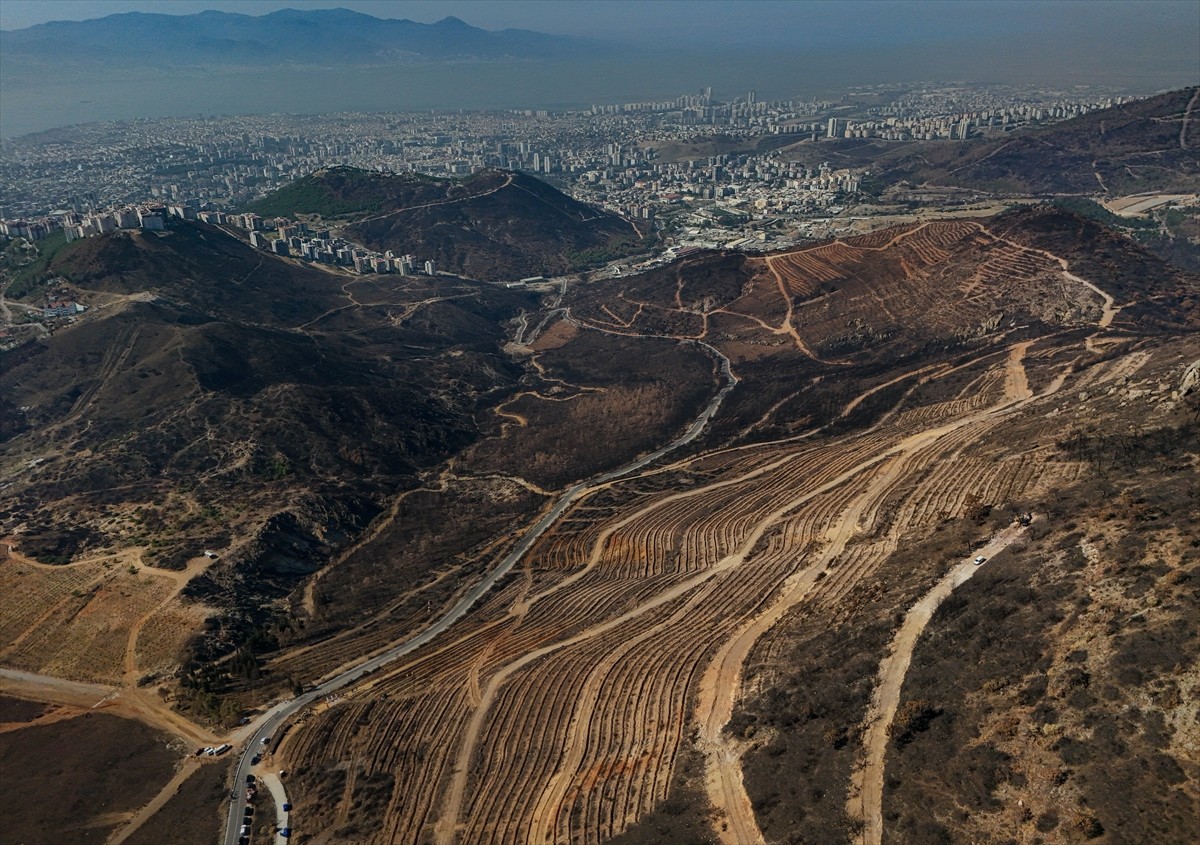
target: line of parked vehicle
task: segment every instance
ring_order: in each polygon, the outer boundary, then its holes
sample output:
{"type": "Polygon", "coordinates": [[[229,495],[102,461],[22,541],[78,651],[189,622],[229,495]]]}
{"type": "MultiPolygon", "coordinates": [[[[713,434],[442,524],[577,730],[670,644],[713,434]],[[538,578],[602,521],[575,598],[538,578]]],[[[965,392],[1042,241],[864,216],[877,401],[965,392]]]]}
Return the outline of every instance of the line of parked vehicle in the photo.
{"type": "Polygon", "coordinates": [[[196,749],[195,756],[220,756],[228,752],[233,746],[229,744],[223,744],[218,746],[205,747],[196,749]]]}

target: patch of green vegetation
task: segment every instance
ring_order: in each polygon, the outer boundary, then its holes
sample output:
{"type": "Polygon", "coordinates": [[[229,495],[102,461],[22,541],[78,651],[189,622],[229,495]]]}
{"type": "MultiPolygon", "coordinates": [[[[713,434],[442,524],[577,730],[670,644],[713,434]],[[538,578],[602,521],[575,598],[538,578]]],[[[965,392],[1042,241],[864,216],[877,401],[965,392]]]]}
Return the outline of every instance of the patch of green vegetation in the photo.
{"type": "Polygon", "coordinates": [[[1079,215],[1096,221],[1113,228],[1129,230],[1157,230],[1158,226],[1155,221],[1141,218],[1125,218],[1117,215],[1092,200],[1078,197],[1062,197],[1054,199],[1053,204],[1079,215]]]}
{"type": "Polygon", "coordinates": [[[1191,209],[1185,210],[1173,207],[1168,207],[1164,213],[1164,222],[1169,227],[1174,227],[1179,225],[1185,221],[1190,215],[1196,213],[1196,210],[1191,209]]]}
{"type": "Polygon", "coordinates": [[[284,188],[274,194],[247,206],[247,210],[263,215],[292,217],[298,214],[310,214],[325,217],[337,217],[360,213],[376,213],[382,211],[386,196],[358,196],[341,200],[331,195],[319,184],[302,181],[284,188]]]}
{"type": "Polygon", "coordinates": [[[434,178],[416,174],[399,176],[347,167],[339,167],[303,178],[247,205],[244,210],[266,216],[294,217],[298,214],[315,215],[325,218],[333,218],[382,213],[391,207],[399,189],[414,183],[435,182],[434,178]]]}
{"type": "Polygon", "coordinates": [[[22,250],[20,246],[29,242],[14,240],[7,248],[0,259],[0,266],[11,271],[10,278],[4,294],[13,299],[18,299],[28,295],[49,275],[49,266],[56,256],[73,247],[69,245],[63,232],[57,232],[32,244],[37,253],[32,261],[22,263],[22,250]]]}
{"type": "Polygon", "coordinates": [[[638,245],[629,240],[615,240],[606,245],[579,250],[568,250],[565,255],[569,270],[573,272],[596,267],[632,254],[638,245]]]}

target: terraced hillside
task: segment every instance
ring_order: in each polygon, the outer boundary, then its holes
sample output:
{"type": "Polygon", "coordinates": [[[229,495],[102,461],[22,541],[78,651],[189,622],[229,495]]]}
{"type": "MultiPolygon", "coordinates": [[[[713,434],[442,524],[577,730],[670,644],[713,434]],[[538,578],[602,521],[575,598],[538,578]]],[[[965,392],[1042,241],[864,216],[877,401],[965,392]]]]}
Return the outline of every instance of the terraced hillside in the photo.
{"type": "MultiPolygon", "coordinates": [[[[1090,814],[1088,804],[1129,783],[1168,821],[1200,782],[1186,754],[1194,732],[1190,670],[1163,655],[1195,648],[1182,630],[1192,561],[1186,498],[1170,509],[1151,500],[1154,473],[1196,474],[1195,396],[1200,383],[1200,284],[1121,237],[1057,207],[1040,207],[987,219],[927,222],[758,257],[699,253],[640,276],[570,286],[541,300],[471,283],[339,276],[261,255],[204,226],[96,243],[62,270],[101,304],[93,317],[4,362],[31,424],[4,444],[15,548],[0,565],[0,616],[8,626],[0,684],[99,703],[199,744],[250,743],[265,757],[254,770],[287,796],[297,843],[831,842],[990,836],[1014,820],[1031,837],[1060,828],[1080,838],[1100,827],[1136,842],[1140,813],[1090,814]],[[1135,702],[1155,732],[1155,751],[1110,780],[1071,742],[1127,736],[1142,723],[1116,724],[1135,702]],[[1093,524],[1128,493],[1130,524],[1168,520],[1162,561],[1093,524]],[[978,618],[1020,629],[973,673],[952,660],[951,683],[927,643],[962,637],[964,653],[983,655],[992,643],[978,618]],[[178,664],[178,633],[204,625],[224,645],[178,664]],[[1082,774],[1056,785],[1072,813],[1054,819],[1039,792],[1056,765],[1082,774]],[[1035,744],[988,708],[1011,700],[1041,726],[1035,744]],[[246,305],[212,295],[200,268],[211,255],[246,305]],[[259,273],[284,274],[296,294],[279,302],[266,297],[259,273]],[[1130,567],[1129,585],[1077,598],[1113,568],[1130,567]],[[1133,689],[1129,656],[1147,653],[1147,696],[1133,689]],[[1123,614],[1145,611],[1147,637],[1120,636],[1123,614]],[[69,530],[38,516],[43,499],[87,531],[69,530]],[[1029,664],[1020,642],[1045,642],[1050,662],[1029,664]],[[120,273],[104,270],[105,249],[134,257],[120,273]],[[1090,708],[1064,717],[1046,693],[1090,708]],[[924,790],[938,790],[932,820],[919,816],[924,790]],[[270,715],[307,690],[277,731],[270,715]],[[1055,609],[1025,614],[1043,586],[1055,609]],[[136,407],[144,428],[114,438],[136,407]],[[929,746],[932,736],[949,740],[959,756],[929,746]],[[187,556],[212,542],[220,559],[187,556]],[[75,678],[70,686],[15,671],[75,678]],[[185,537],[170,559],[163,537],[185,537]],[[146,565],[175,563],[179,576],[146,565]]],[[[204,784],[192,761],[113,837],[148,836],[182,784],[204,784]]],[[[1153,829],[1158,842],[1184,841],[1171,820],[1153,829]]]]}
{"type": "MultiPolygon", "coordinates": [[[[1122,285],[1119,268],[1153,260],[1131,244],[1114,245],[1109,270],[1086,277],[1075,272],[1086,243],[1042,245],[1061,211],[1040,210],[1009,218],[917,226],[757,259],[734,255],[701,256],[646,275],[573,292],[530,347],[569,348],[579,337],[668,338],[725,356],[737,381],[698,449],[584,488],[496,590],[446,634],[305,714],[276,753],[293,773],[294,823],[311,842],[601,842],[627,831],[691,781],[708,803],[673,805],[678,812],[698,814],[724,842],[786,841],[800,830],[825,831],[796,841],[838,841],[859,830],[870,839],[879,806],[863,787],[876,770],[850,771],[863,743],[879,657],[903,611],[990,538],[996,551],[1024,537],[1026,528],[999,529],[1013,515],[1041,507],[1087,472],[1085,461],[1062,453],[1059,434],[1069,427],[1129,414],[1117,392],[1083,405],[1076,396],[1089,382],[1117,379],[1145,355],[1169,381],[1152,404],[1159,419],[1181,412],[1182,380],[1196,354],[1195,280],[1163,267],[1138,290],[1122,285]],[[777,792],[790,776],[776,769],[762,781],[762,756],[799,734],[805,718],[767,719],[760,700],[786,675],[784,656],[816,627],[831,632],[867,615],[877,646],[850,663],[846,720],[824,736],[835,768],[803,827],[774,813],[798,806],[777,792]],[[681,759],[703,760],[683,773],[681,759]],[[990,528],[986,514],[1007,515],[990,528]]],[[[822,695],[842,689],[807,678],[822,695]]]]}

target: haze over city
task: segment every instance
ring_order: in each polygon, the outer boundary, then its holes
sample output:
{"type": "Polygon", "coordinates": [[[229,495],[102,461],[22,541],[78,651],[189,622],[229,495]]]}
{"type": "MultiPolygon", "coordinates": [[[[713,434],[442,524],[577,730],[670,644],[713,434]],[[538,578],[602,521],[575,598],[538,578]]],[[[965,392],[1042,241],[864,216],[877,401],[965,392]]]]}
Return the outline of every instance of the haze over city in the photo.
{"type": "Polygon", "coordinates": [[[140,2],[125,0],[56,3],[6,0],[0,8],[0,27],[9,32],[57,19],[78,20],[134,11],[184,16],[208,9],[258,16],[286,8],[308,10],[344,8],[380,17],[432,23],[451,14],[482,30],[513,28],[592,39],[597,49],[577,56],[523,56],[521,61],[491,61],[486,64],[377,61],[369,71],[317,65],[267,77],[216,55],[143,74],[114,59],[98,69],[79,50],[58,51],[53,67],[31,66],[0,52],[0,135],[8,136],[86,121],[179,115],[452,108],[574,107],[661,97],[707,84],[723,96],[755,86],[767,99],[833,93],[847,85],[937,80],[1118,85],[1141,94],[1192,83],[1200,73],[1200,6],[1191,2],[1119,3],[1057,2],[824,2],[656,3],[434,2],[140,2]]]}

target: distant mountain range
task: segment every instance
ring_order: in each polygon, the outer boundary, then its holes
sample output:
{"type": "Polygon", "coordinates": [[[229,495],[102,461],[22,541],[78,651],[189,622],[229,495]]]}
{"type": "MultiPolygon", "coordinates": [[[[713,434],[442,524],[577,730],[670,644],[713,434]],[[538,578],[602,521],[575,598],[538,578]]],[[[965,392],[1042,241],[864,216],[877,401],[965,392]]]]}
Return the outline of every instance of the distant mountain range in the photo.
{"type": "Polygon", "coordinates": [[[405,19],[384,19],[345,9],[283,10],[259,16],[212,11],[189,15],[175,15],[131,12],[82,21],[54,21],[18,30],[0,31],[0,53],[7,70],[62,63],[136,66],[222,63],[241,66],[314,65],[355,65],[437,60],[545,58],[605,49],[600,42],[515,29],[492,31],[474,27],[453,16],[428,25],[405,19]]]}

